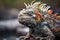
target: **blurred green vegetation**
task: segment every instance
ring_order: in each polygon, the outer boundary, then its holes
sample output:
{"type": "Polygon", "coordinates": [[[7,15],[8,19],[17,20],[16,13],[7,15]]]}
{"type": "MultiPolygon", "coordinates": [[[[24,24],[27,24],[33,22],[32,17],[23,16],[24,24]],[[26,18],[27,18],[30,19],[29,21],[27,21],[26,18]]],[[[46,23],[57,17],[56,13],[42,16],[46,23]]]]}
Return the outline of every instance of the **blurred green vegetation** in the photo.
{"type": "MultiPolygon", "coordinates": [[[[24,7],[24,2],[28,3],[32,3],[30,2],[34,0],[0,0],[0,7],[5,6],[6,7],[10,7],[17,8],[24,7]]],[[[41,1],[45,3],[50,4],[53,6],[60,6],[60,0],[35,0],[37,1],[41,1]]]]}
{"type": "Polygon", "coordinates": [[[29,3],[33,0],[0,0],[0,8],[2,6],[13,7],[17,7],[24,6],[24,2],[29,3]]]}

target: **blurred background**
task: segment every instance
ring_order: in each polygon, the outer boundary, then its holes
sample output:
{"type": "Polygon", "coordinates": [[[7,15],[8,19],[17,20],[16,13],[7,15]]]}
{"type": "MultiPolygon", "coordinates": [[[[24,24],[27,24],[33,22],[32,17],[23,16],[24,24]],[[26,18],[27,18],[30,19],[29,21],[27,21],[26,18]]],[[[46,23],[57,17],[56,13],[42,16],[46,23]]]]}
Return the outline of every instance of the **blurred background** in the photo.
{"type": "MultiPolygon", "coordinates": [[[[13,31],[12,30],[15,28],[16,30],[16,27],[20,27],[21,26],[18,21],[17,18],[19,11],[23,9],[24,8],[25,8],[24,2],[29,3],[30,3],[34,0],[0,0],[0,40],[17,40],[15,39],[16,37],[16,33],[14,29],[14,34],[13,31]],[[7,31],[8,29],[9,31],[7,31]],[[12,31],[11,33],[10,31],[11,31],[12,31]],[[11,36],[12,35],[14,36],[11,36]]],[[[54,11],[59,13],[60,15],[60,0],[35,0],[37,1],[41,1],[51,6],[54,10],[54,11]]]]}

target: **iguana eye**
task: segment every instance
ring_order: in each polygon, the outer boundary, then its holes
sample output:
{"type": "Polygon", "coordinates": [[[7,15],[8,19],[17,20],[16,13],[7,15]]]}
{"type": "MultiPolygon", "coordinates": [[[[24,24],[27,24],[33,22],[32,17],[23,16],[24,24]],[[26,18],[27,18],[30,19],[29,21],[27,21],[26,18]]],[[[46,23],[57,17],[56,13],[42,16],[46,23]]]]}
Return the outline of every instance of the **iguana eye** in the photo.
{"type": "Polygon", "coordinates": [[[30,13],[29,11],[27,15],[32,16],[33,16],[33,12],[31,10],[30,13]]]}

